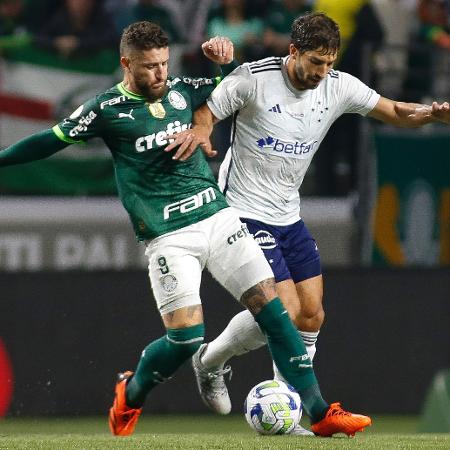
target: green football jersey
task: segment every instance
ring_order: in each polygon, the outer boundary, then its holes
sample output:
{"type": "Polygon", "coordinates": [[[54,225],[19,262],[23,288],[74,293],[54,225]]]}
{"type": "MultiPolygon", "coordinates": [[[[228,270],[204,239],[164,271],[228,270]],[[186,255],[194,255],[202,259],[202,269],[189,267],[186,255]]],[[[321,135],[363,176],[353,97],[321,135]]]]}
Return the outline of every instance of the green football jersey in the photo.
{"type": "Polygon", "coordinates": [[[164,152],[171,134],[192,127],[193,112],[205,101],[217,83],[218,79],[198,78],[169,78],[167,94],[159,101],[151,104],[144,98],[128,91],[121,83],[83,104],[67,118],[52,128],[56,135],[65,142],[80,143],[94,137],[101,137],[111,152],[114,163],[116,181],[120,198],[132,221],[138,240],[147,240],[200,221],[228,206],[223,195],[220,191],[202,151],[196,151],[186,162],[172,160],[173,152],[164,152]]]}

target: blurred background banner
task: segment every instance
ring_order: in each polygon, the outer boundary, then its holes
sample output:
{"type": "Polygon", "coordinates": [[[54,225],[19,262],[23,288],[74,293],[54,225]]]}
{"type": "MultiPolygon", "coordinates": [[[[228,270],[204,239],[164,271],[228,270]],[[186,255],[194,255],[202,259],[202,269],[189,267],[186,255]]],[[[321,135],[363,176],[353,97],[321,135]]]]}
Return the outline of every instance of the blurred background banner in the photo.
{"type": "MultiPolygon", "coordinates": [[[[0,271],[10,272],[84,270],[118,270],[143,268],[147,266],[144,255],[144,245],[137,243],[126,212],[118,199],[109,197],[9,197],[0,197],[0,271]]],[[[340,267],[351,265],[354,258],[352,251],[356,227],[352,213],[353,203],[347,199],[315,199],[307,198],[303,200],[304,216],[319,245],[322,263],[329,266],[340,267]]],[[[18,179],[25,179],[26,166],[16,166],[18,179]]],[[[57,173],[59,179],[65,174],[57,173]]]]}
{"type": "Polygon", "coordinates": [[[446,266],[450,265],[450,135],[441,133],[395,132],[379,132],[375,134],[377,186],[373,223],[372,245],[373,245],[372,261],[374,265],[387,266],[446,266]]]}
{"type": "MultiPolygon", "coordinates": [[[[0,63],[0,139],[2,146],[11,145],[19,139],[52,126],[69,115],[81,104],[100,90],[110,87],[115,81],[113,74],[117,67],[116,52],[100,52],[93,66],[92,59],[87,57],[70,59],[61,58],[49,52],[28,46],[20,51],[14,52],[14,57],[0,63]]],[[[77,145],[48,159],[18,167],[10,167],[3,170],[0,182],[0,191],[6,194],[61,195],[114,195],[116,191],[111,160],[107,151],[101,141],[93,141],[81,146],[77,145]]]]}

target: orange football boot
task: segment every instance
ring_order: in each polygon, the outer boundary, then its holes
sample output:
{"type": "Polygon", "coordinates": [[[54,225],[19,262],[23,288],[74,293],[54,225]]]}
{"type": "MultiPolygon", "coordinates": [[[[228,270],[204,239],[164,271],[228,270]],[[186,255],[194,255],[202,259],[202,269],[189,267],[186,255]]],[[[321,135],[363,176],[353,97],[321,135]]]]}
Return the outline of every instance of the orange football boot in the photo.
{"type": "Polygon", "coordinates": [[[311,426],[311,430],[317,435],[325,437],[330,437],[334,434],[339,433],[343,433],[353,437],[357,431],[363,431],[366,426],[370,426],[372,422],[370,417],[357,414],[353,414],[342,409],[340,403],[332,403],[329,408],[324,418],[311,426]]]}
{"type": "Polygon", "coordinates": [[[112,433],[113,434],[119,436],[127,436],[133,433],[137,422],[143,408],[136,409],[130,408],[126,405],[126,398],[125,394],[127,381],[132,377],[133,372],[127,370],[126,372],[118,374],[118,379],[115,388],[115,397],[113,405],[110,409],[109,414],[109,427],[112,433]]]}

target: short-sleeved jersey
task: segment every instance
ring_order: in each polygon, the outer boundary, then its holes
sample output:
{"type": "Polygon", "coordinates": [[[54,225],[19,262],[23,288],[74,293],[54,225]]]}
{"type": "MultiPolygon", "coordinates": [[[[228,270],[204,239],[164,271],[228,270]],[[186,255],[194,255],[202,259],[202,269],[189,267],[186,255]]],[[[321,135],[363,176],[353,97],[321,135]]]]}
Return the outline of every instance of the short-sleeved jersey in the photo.
{"type": "Polygon", "coordinates": [[[215,79],[174,78],[168,80],[168,92],[159,102],[150,103],[143,97],[131,93],[121,83],[81,105],[74,113],[53,128],[56,135],[65,142],[78,143],[94,137],[102,138],[111,152],[114,164],[116,181],[120,198],[132,221],[138,240],[148,240],[207,218],[228,206],[201,151],[196,152],[185,162],[172,160],[173,153],[163,152],[172,134],[191,127],[193,111],[204,102],[217,83],[215,79]]]}
{"type": "Polygon", "coordinates": [[[379,100],[379,95],[356,78],[347,73],[331,70],[326,78],[314,89],[300,91],[294,88],[288,77],[286,67],[287,58],[270,58],[242,65],[224,79],[207,100],[208,106],[217,118],[222,119],[234,114],[230,148],[220,168],[219,183],[230,206],[234,207],[241,216],[274,225],[288,225],[300,220],[300,201],[299,190],[306,172],[316,151],[331,125],[342,113],[357,113],[364,115],[371,111],[379,100]]]}

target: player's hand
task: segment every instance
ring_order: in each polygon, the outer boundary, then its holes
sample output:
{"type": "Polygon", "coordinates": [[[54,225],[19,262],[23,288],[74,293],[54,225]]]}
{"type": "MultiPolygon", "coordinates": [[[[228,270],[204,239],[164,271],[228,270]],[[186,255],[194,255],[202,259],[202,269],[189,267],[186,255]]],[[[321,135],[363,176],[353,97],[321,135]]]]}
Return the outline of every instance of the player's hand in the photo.
{"type": "Polygon", "coordinates": [[[434,101],[431,107],[431,115],[437,120],[444,123],[450,124],[450,106],[449,102],[445,102],[441,104],[438,103],[434,101]]]}
{"type": "Polygon", "coordinates": [[[213,149],[210,140],[210,135],[211,131],[205,127],[195,126],[193,128],[174,134],[170,137],[169,144],[163,151],[169,152],[177,148],[177,149],[172,159],[183,161],[187,160],[194,152],[199,145],[207,157],[213,157],[217,155],[217,151],[213,149]]]}
{"type": "Polygon", "coordinates": [[[205,56],[215,63],[220,65],[227,64],[231,63],[234,58],[234,48],[233,44],[229,38],[221,36],[215,36],[202,44],[202,50],[205,56]]]}
{"type": "Polygon", "coordinates": [[[434,102],[431,106],[429,105],[418,104],[397,102],[395,105],[395,110],[398,116],[407,120],[414,125],[419,126],[427,123],[439,121],[445,123],[450,123],[450,107],[448,101],[441,104],[434,102]]]}

